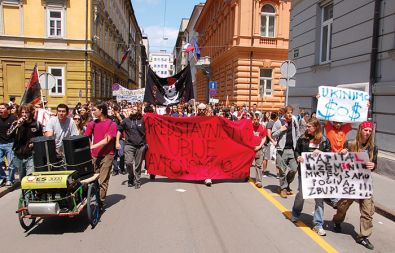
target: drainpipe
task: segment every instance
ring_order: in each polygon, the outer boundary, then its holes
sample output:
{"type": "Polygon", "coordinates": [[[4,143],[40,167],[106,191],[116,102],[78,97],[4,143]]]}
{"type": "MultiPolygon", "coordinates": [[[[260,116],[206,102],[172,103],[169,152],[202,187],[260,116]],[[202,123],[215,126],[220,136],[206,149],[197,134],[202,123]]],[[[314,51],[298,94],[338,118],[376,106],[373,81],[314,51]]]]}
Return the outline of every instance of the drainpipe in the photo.
{"type": "Polygon", "coordinates": [[[85,27],[86,31],[85,38],[85,94],[86,102],[88,102],[88,5],[89,7],[88,1],[90,0],[86,0],[86,18],[85,27]]]}
{"type": "Polygon", "coordinates": [[[253,54],[254,36],[254,27],[255,3],[254,1],[250,1],[252,2],[252,9],[251,22],[252,20],[251,27],[251,43],[250,60],[250,73],[249,80],[250,82],[249,87],[249,109],[251,108],[252,84],[252,62],[253,54]]]}
{"type": "Polygon", "coordinates": [[[375,0],[374,12],[373,27],[372,46],[370,58],[370,66],[369,89],[369,93],[371,97],[370,100],[370,106],[368,114],[368,118],[373,121],[374,105],[374,89],[373,91],[374,86],[377,81],[377,68],[378,48],[379,38],[380,24],[380,20],[381,4],[382,0],[375,0]]]}

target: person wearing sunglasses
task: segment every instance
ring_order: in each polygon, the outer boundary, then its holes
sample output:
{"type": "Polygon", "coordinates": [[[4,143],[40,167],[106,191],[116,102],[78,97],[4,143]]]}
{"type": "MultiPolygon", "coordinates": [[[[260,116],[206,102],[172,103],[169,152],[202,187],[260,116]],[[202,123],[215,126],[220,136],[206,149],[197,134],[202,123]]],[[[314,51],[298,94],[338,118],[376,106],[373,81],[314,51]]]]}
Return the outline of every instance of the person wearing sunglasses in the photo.
{"type": "Polygon", "coordinates": [[[75,124],[76,124],[79,134],[82,135],[84,134],[85,128],[83,125],[81,118],[77,113],[76,115],[74,115],[73,119],[75,124]]]}

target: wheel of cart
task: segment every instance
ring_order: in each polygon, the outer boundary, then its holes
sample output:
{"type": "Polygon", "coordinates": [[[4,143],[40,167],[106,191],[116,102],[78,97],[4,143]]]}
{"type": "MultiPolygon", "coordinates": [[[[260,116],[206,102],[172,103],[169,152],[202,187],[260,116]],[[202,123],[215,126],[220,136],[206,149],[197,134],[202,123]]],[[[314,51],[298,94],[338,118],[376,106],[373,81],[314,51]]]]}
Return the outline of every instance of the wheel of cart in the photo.
{"type": "Polygon", "coordinates": [[[101,213],[101,204],[99,191],[98,174],[95,174],[94,176],[86,180],[81,181],[81,183],[89,185],[88,186],[87,196],[86,203],[86,207],[87,215],[90,225],[91,223],[92,228],[96,226],[98,223],[100,219],[101,213]]]}
{"type": "Polygon", "coordinates": [[[87,214],[89,222],[93,228],[94,227],[95,227],[99,221],[101,213],[100,206],[101,206],[100,201],[99,187],[97,182],[93,183],[91,183],[88,188],[87,203],[87,214]]]}
{"type": "Polygon", "coordinates": [[[25,217],[28,215],[28,211],[27,207],[29,202],[30,195],[32,194],[30,190],[26,190],[28,191],[22,191],[22,192],[19,199],[18,206],[18,210],[22,210],[19,212],[18,211],[18,216],[19,222],[22,227],[26,231],[30,230],[36,223],[36,217],[25,217]]]}

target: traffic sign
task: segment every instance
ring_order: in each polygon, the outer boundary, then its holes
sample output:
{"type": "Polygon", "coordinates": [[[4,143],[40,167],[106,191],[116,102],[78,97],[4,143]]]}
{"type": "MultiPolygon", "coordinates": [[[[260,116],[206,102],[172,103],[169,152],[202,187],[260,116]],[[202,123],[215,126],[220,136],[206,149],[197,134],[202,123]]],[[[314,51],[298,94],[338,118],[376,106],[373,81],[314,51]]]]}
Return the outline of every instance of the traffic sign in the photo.
{"type": "Polygon", "coordinates": [[[290,78],[288,81],[286,78],[280,78],[279,83],[282,86],[295,87],[296,85],[296,83],[294,78],[290,78]]]}
{"type": "Polygon", "coordinates": [[[216,95],[216,90],[214,89],[210,89],[209,92],[210,97],[215,97],[216,95]]]}
{"type": "Polygon", "coordinates": [[[279,84],[282,86],[287,86],[286,93],[285,105],[288,105],[288,101],[289,87],[295,87],[296,83],[294,78],[293,78],[296,73],[296,67],[294,63],[290,60],[286,60],[281,64],[280,71],[282,75],[282,76],[279,81],[279,84]]]}
{"type": "Polygon", "coordinates": [[[287,78],[292,78],[296,73],[296,68],[295,64],[291,61],[287,60],[288,61],[283,62],[280,68],[280,71],[282,75],[282,77],[287,78]]]}
{"type": "Polygon", "coordinates": [[[54,76],[50,73],[42,73],[39,77],[39,81],[42,88],[46,90],[52,89],[55,85],[56,84],[56,80],[54,76]]]}
{"type": "Polygon", "coordinates": [[[209,89],[213,89],[216,90],[217,88],[217,82],[215,81],[210,81],[209,84],[209,89]]]}

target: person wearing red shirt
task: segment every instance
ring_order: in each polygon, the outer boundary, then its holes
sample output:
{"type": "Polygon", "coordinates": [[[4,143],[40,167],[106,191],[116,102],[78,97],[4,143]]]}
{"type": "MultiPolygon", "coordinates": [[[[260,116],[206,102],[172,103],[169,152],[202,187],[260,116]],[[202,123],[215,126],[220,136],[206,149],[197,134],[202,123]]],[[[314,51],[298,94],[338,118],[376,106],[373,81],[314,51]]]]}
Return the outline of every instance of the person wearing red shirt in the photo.
{"type": "Polygon", "coordinates": [[[256,154],[253,163],[254,168],[256,173],[255,182],[256,187],[261,188],[262,186],[262,164],[264,156],[264,154],[262,150],[262,148],[266,140],[267,132],[266,128],[261,125],[259,121],[259,114],[256,113],[252,115],[253,124],[254,142],[256,154]]]}
{"type": "Polygon", "coordinates": [[[342,150],[347,139],[347,135],[352,129],[352,127],[350,123],[342,124],[344,123],[332,121],[334,122],[327,121],[325,125],[325,127],[326,135],[330,143],[332,148],[331,152],[339,152],[342,150]]]}
{"type": "Polygon", "coordinates": [[[99,173],[100,199],[103,205],[107,193],[110,176],[111,169],[114,156],[115,146],[115,140],[117,132],[117,124],[108,118],[108,110],[107,105],[103,102],[96,102],[93,107],[92,111],[94,116],[97,120],[92,121],[88,124],[85,132],[85,136],[91,136],[92,138],[91,152],[95,169],[95,173],[99,173]]]}

